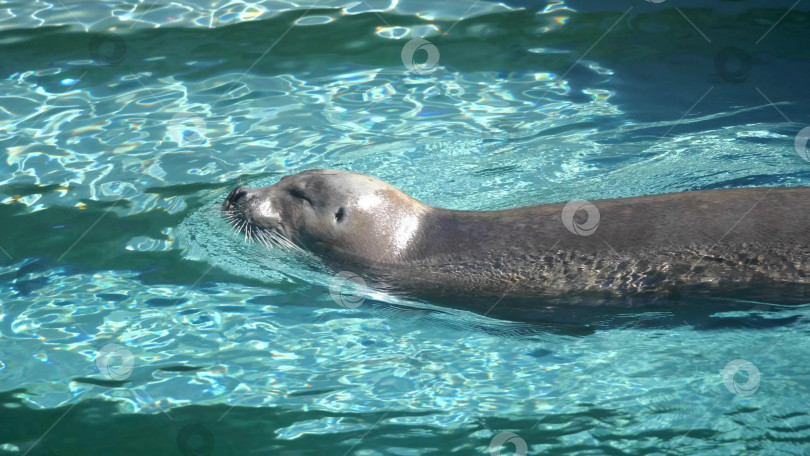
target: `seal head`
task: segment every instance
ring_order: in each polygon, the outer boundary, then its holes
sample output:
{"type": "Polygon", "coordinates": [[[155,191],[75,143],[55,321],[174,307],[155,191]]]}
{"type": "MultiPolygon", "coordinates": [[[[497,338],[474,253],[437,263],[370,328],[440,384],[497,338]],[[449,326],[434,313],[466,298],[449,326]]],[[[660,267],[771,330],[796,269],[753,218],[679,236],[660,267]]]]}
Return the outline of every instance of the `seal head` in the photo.
{"type": "Polygon", "coordinates": [[[430,207],[414,199],[387,183],[367,175],[339,170],[310,170],[298,174],[284,177],[277,183],[267,187],[254,189],[240,186],[232,190],[223,203],[222,212],[232,225],[249,237],[272,244],[290,243],[322,255],[365,263],[397,263],[408,257],[409,249],[418,238],[421,220],[430,207]]]}

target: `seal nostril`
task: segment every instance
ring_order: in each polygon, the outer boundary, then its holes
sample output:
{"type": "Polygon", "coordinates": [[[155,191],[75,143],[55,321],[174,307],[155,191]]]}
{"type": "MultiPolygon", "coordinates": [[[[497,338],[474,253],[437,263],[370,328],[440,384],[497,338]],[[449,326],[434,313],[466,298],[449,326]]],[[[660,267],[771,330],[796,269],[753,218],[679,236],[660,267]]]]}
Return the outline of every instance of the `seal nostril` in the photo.
{"type": "Polygon", "coordinates": [[[225,209],[229,209],[234,205],[247,194],[247,188],[240,186],[238,186],[231,191],[226,198],[223,206],[225,209]]]}
{"type": "Polygon", "coordinates": [[[342,207],[341,206],[335,214],[335,218],[337,222],[341,222],[343,219],[345,215],[345,209],[342,207]]]}

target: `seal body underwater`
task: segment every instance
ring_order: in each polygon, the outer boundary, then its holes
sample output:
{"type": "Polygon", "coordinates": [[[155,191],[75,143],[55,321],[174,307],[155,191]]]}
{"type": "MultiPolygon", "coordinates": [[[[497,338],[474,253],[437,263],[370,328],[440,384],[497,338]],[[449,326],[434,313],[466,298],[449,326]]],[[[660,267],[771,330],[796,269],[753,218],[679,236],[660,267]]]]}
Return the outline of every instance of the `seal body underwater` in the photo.
{"type": "Polygon", "coordinates": [[[610,305],[628,307],[677,302],[685,296],[714,296],[787,304],[810,303],[810,187],[717,189],[604,200],[535,205],[496,211],[464,211],[445,209],[424,204],[385,182],[362,174],[338,170],[311,170],[282,178],[277,184],[262,188],[235,187],[225,200],[221,209],[235,227],[254,237],[274,242],[288,242],[317,254],[335,269],[356,272],[378,288],[481,312],[502,301],[501,309],[610,305]]]}

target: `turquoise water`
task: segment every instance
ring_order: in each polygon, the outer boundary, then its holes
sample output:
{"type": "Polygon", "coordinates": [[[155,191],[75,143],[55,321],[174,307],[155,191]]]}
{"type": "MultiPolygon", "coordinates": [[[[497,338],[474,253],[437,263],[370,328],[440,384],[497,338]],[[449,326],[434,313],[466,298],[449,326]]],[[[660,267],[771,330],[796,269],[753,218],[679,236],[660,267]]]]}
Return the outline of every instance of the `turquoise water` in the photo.
{"type": "Polygon", "coordinates": [[[498,320],[421,303],[403,303],[372,291],[357,307],[339,305],[329,293],[332,274],[307,258],[244,243],[218,215],[218,205],[235,184],[268,185],[285,175],[313,168],[341,168],[375,175],[429,204],[458,209],[499,209],[534,203],[618,197],[707,188],[810,185],[810,162],[799,132],[810,124],[810,57],[806,40],[810,6],[800,2],[506,2],[465,1],[255,2],[156,1],[151,3],[62,1],[6,2],[0,10],[0,218],[0,454],[221,454],[342,455],[495,454],[506,439],[501,454],[719,454],[810,455],[810,327],[806,308],[731,313],[720,306],[703,316],[641,312],[564,328],[498,320]],[[429,41],[410,60],[401,52],[416,37],[429,41]]]}

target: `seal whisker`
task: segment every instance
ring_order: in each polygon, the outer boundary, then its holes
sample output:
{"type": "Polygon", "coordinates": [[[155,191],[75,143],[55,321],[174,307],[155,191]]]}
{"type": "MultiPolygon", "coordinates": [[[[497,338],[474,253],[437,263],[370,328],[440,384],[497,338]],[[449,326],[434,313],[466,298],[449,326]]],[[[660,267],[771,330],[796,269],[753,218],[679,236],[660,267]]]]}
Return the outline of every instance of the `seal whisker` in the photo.
{"type": "Polygon", "coordinates": [[[306,251],[289,240],[276,230],[267,229],[254,225],[255,229],[256,237],[262,244],[269,248],[281,248],[290,251],[296,252],[300,254],[305,254],[306,251]]]}
{"type": "Polygon", "coordinates": [[[273,248],[278,246],[278,243],[275,242],[273,238],[270,234],[263,230],[259,231],[262,244],[269,248],[273,248]]]}
{"type": "Polygon", "coordinates": [[[248,222],[245,220],[240,220],[237,227],[236,228],[236,233],[238,234],[242,234],[244,231],[248,222]]]}

